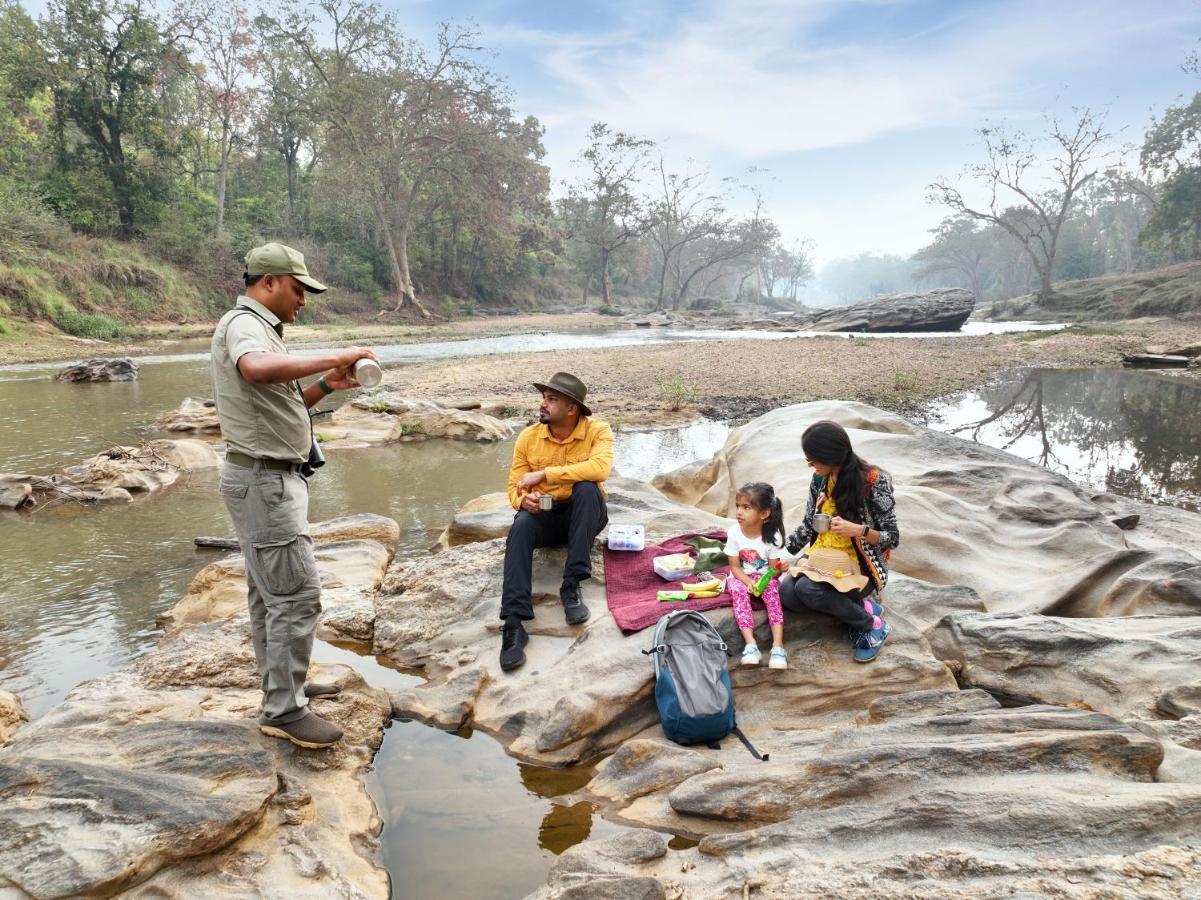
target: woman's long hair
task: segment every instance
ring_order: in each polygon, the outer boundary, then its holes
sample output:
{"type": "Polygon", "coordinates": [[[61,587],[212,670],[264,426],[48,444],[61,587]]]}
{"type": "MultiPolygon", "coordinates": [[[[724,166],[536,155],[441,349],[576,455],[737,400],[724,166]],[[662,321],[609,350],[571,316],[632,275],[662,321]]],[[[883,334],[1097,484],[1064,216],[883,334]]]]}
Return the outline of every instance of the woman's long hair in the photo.
{"type": "Polygon", "coordinates": [[[770,513],[762,526],[762,536],[766,544],[783,547],[787,537],[784,525],[782,504],[771,485],[763,482],[755,482],[742,485],[736,493],[735,502],[740,497],[748,498],[753,508],[770,513]]]}
{"type": "Polygon", "coordinates": [[[802,449],[807,459],[826,465],[839,467],[833,499],[839,516],[853,522],[861,523],[869,465],[855,454],[849,436],[843,427],[832,421],[824,420],[812,423],[802,434],[802,449]]]}

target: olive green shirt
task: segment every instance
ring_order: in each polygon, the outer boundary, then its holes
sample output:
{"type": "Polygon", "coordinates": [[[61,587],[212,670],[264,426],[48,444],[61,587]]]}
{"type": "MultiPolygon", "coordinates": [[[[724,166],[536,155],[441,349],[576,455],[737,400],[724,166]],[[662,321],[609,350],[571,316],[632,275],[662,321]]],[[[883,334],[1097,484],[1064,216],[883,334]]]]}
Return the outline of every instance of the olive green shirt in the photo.
{"type": "Polygon", "coordinates": [[[312,439],[309,412],[296,382],[273,384],[252,384],[242,377],[237,367],[238,360],[247,353],[259,351],[286,354],[288,350],[282,338],[282,324],[279,318],[263,305],[246,296],[239,296],[236,307],[224,315],[216,327],[211,344],[211,368],[214,396],[222,434],[228,449],[257,458],[267,458],[299,463],[308,459],[312,439]]]}

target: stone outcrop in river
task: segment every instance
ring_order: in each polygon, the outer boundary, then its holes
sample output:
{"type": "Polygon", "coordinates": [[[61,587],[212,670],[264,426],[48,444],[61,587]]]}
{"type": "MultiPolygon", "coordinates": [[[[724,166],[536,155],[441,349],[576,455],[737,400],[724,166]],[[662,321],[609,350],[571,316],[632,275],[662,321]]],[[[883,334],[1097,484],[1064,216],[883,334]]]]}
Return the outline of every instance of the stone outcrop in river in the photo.
{"type": "Polygon", "coordinates": [[[849,306],[826,309],[799,321],[803,330],[812,331],[887,333],[906,332],[958,332],[975,307],[975,297],[968,291],[956,287],[919,293],[903,293],[885,296],[849,306]]]}
{"type": "Polygon", "coordinates": [[[176,410],[171,411],[156,422],[159,427],[170,432],[185,432],[203,434],[220,434],[220,426],[215,403],[212,399],[186,397],[176,410]]]}
{"type": "Polygon", "coordinates": [[[60,370],[55,380],[79,383],[84,382],[128,382],[137,380],[139,367],[131,358],[93,358],[60,370]]]}
{"type": "MultiPolygon", "coordinates": [[[[340,683],[342,694],[313,701],[317,710],[343,728],[347,736],[335,748],[315,753],[258,732],[259,681],[249,634],[242,581],[242,608],[217,621],[179,629],[152,651],[121,670],[76,687],[61,705],[20,731],[0,756],[0,882],[11,890],[38,897],[107,896],[126,891],[141,897],[205,897],[234,896],[387,898],[389,878],[375,859],[379,819],[361,780],[381,742],[392,711],[388,697],[346,666],[317,666],[310,677],[340,683]]],[[[319,538],[355,537],[323,546],[375,543],[385,558],[377,561],[362,553],[358,566],[317,556],[323,582],[336,582],[327,595],[327,608],[377,587],[392,548],[366,534],[395,542],[399,527],[392,520],[361,516],[313,527],[319,538]]]]}
{"type": "Polygon", "coordinates": [[[134,494],[153,493],[175,483],[182,474],[217,467],[220,459],[210,444],[194,439],[150,441],[140,446],[115,446],[80,463],[48,476],[16,474],[0,474],[0,508],[18,509],[56,502],[94,503],[132,500],[134,494]]]}
{"type": "Polygon", "coordinates": [[[446,439],[485,442],[504,440],[512,435],[512,429],[506,422],[478,410],[464,410],[447,407],[434,401],[403,397],[388,392],[355,399],[336,410],[328,421],[320,423],[317,427],[324,448],[359,447],[434,439],[446,439]]]}

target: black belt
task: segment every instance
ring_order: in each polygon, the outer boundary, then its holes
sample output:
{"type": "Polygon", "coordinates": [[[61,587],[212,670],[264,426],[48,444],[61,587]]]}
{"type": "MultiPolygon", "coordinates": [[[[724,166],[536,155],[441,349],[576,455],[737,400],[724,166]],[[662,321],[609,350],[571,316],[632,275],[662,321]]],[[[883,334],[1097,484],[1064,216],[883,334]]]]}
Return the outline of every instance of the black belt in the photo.
{"type": "Polygon", "coordinates": [[[237,451],[226,451],[226,461],[243,468],[254,468],[257,464],[266,469],[281,471],[293,471],[299,468],[300,463],[268,458],[255,458],[237,451]]]}

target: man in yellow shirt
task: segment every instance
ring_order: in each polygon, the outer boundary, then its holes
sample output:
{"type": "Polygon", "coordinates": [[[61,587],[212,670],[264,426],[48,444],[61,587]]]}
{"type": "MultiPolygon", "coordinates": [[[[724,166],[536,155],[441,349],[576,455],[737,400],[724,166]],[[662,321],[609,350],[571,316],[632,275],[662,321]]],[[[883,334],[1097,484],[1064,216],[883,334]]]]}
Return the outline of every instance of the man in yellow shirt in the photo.
{"type": "Polygon", "coordinates": [[[613,437],[609,425],[591,418],[591,411],[585,403],[586,387],[577,377],[561,371],[544,384],[533,384],[542,393],[538,424],[527,426],[517,439],[508,480],[508,498],[517,511],[507,539],[500,616],[503,621],[500,666],[506,671],[523,665],[528,637],[522,622],[535,618],[531,600],[533,550],[538,547],[568,546],[560,594],[567,623],[573,625],[585,622],[590,614],[581,597],[579,583],[591,576],[591,547],[596,536],[608,523],[603,483],[611,472],[613,461],[613,437]]]}

